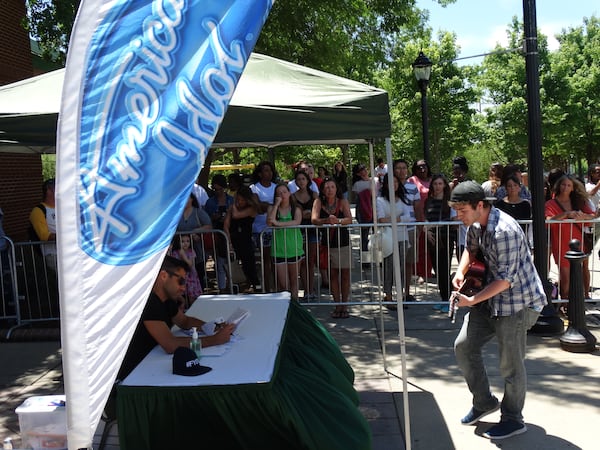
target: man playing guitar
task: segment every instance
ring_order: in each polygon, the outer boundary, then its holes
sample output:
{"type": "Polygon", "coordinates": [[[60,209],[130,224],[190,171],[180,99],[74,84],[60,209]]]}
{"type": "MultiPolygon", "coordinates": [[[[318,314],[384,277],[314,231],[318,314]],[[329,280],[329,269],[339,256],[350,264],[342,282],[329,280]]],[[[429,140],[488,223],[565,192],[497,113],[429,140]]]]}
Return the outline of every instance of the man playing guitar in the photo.
{"type": "Polygon", "coordinates": [[[474,181],[464,181],[453,189],[449,205],[457,211],[457,217],[468,227],[466,245],[452,283],[458,307],[470,307],[454,345],[457,361],[473,397],[471,411],[460,421],[464,425],[473,425],[486,415],[501,409],[501,421],[484,432],[483,436],[492,439],[502,439],[523,433],[527,430],[522,415],[526,390],[526,371],[524,365],[527,331],[536,321],[546,301],[542,284],[534,265],[525,234],[519,224],[511,217],[490,205],[494,199],[486,198],[482,187],[474,181]],[[482,347],[495,336],[498,340],[500,372],[505,381],[505,390],[501,405],[498,400],[491,392],[482,356],[482,347]],[[478,252],[482,254],[487,271],[485,287],[477,292],[461,292],[469,267],[476,259],[478,252]]]}

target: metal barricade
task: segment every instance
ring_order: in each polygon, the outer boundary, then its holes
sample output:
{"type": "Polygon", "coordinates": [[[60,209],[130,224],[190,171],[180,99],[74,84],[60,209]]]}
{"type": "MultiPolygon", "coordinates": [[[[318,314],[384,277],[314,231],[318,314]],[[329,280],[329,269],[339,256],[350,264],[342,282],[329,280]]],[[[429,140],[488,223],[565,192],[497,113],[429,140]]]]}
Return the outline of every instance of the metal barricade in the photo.
{"type": "MultiPolygon", "coordinates": [[[[352,262],[350,272],[351,287],[349,295],[349,303],[366,304],[370,303],[379,304],[383,297],[383,257],[372,252],[362,252],[359,232],[364,228],[373,229],[374,224],[364,224],[354,223],[350,225],[321,226],[301,225],[285,229],[299,228],[303,235],[305,259],[307,254],[315,263],[301,262],[299,298],[303,303],[331,305],[329,291],[326,285],[332,270],[323,268],[318,249],[322,242],[323,231],[331,227],[346,227],[350,234],[350,248],[347,256],[352,262]],[[316,248],[309,249],[310,235],[316,231],[319,237],[316,248]],[[307,291],[304,287],[312,276],[314,291],[307,291]]],[[[459,221],[442,221],[440,222],[427,222],[399,223],[398,227],[411,227],[411,242],[419,243],[419,237],[423,232],[425,240],[425,248],[414,245],[401,256],[400,264],[405,268],[412,259],[413,275],[409,281],[407,290],[402,292],[404,298],[411,294],[421,305],[446,306],[445,292],[452,292],[451,276],[456,270],[460,256],[459,252],[464,243],[460,242],[459,221]],[[416,272],[418,258],[424,258],[425,265],[434,258],[442,258],[446,251],[448,256],[447,270],[443,263],[440,268],[443,273],[434,273],[420,283],[416,272]],[[427,233],[431,234],[432,241],[436,243],[432,248],[427,245],[427,233]],[[445,291],[438,282],[439,275],[443,276],[442,283],[446,283],[445,291]],[[446,250],[438,248],[441,242],[446,250]]],[[[596,301],[589,295],[599,288],[598,263],[598,235],[594,226],[598,221],[584,220],[580,221],[570,220],[568,226],[573,226],[577,223],[585,223],[589,228],[595,247],[590,253],[589,274],[590,293],[585,297],[587,302],[596,301]]],[[[555,303],[563,303],[569,300],[560,296],[561,281],[559,276],[561,261],[555,262],[550,254],[551,240],[549,233],[547,238],[549,278],[555,284],[557,293],[551,300],[555,303]]],[[[264,268],[264,257],[270,257],[269,248],[263,246],[265,240],[264,235],[273,231],[268,229],[260,234],[260,247],[257,252],[259,257],[257,262],[260,266],[260,275],[263,287],[266,274],[264,268]]],[[[531,232],[531,220],[519,221],[522,226],[531,248],[533,244],[531,232]]],[[[564,232],[560,239],[569,239],[570,233],[564,232]]],[[[547,225],[557,222],[565,225],[565,221],[546,221],[547,225]]],[[[390,224],[377,224],[380,229],[390,224]]],[[[433,267],[439,266],[439,260],[434,262],[433,267]]],[[[392,298],[396,298],[396,286],[392,298]]]]}
{"type": "MultiPolygon", "coordinates": [[[[306,304],[319,305],[331,305],[331,292],[327,284],[334,269],[323,266],[319,248],[323,245],[327,246],[328,231],[334,228],[347,228],[349,233],[349,246],[345,255],[337,255],[350,261],[350,287],[347,298],[349,304],[381,304],[384,299],[383,288],[383,258],[374,251],[362,252],[360,235],[363,228],[384,228],[390,224],[353,224],[347,225],[318,226],[306,225],[297,226],[303,236],[304,257],[300,265],[300,290],[299,300],[306,304]]],[[[41,247],[46,242],[22,242],[14,243],[8,238],[2,238],[6,245],[0,261],[2,302],[0,306],[0,318],[18,326],[35,322],[56,321],[60,317],[57,273],[41,255],[41,247]]],[[[240,293],[244,278],[239,261],[230,259],[232,247],[226,234],[222,230],[200,229],[191,232],[180,232],[176,235],[194,235],[198,237],[201,256],[199,265],[205,269],[202,275],[206,293],[223,292],[240,293]]],[[[594,246],[589,249],[589,275],[584,275],[584,284],[590,288],[585,296],[587,302],[595,302],[594,292],[600,288],[600,282],[598,258],[600,220],[581,220],[545,221],[549,230],[552,224],[560,224],[558,240],[570,240],[576,226],[587,227],[590,235],[585,239],[594,246]]],[[[430,232],[436,244],[442,242],[449,250],[448,272],[441,274],[451,291],[451,273],[455,271],[458,263],[458,235],[455,231],[459,224],[454,221],[442,222],[417,222],[410,224],[399,224],[400,227],[414,226],[413,233],[414,242],[418,242],[419,234],[430,232]]],[[[414,275],[409,281],[408,291],[402,292],[404,296],[410,294],[422,305],[441,305],[445,303],[436,279],[427,279],[421,284],[414,275]]],[[[549,278],[555,287],[554,304],[566,303],[569,299],[561,297],[561,260],[555,261],[551,253],[551,238],[549,232],[547,241],[549,278]]],[[[265,292],[265,259],[264,234],[272,231],[269,229],[260,234],[260,247],[256,251],[261,290],[265,292]]],[[[418,255],[426,260],[440,254],[437,246],[418,255]]],[[[414,246],[406,251],[413,252],[415,262],[420,248],[414,246]]],[[[408,264],[405,253],[399,263],[404,267],[408,264]]],[[[530,221],[519,221],[526,230],[530,221]]],[[[416,275],[416,261],[413,268],[416,275]]]]}
{"type": "Polygon", "coordinates": [[[234,264],[238,262],[231,258],[232,253],[231,249],[231,245],[227,236],[222,230],[212,229],[195,229],[197,230],[176,233],[174,238],[179,238],[182,236],[189,236],[194,248],[196,255],[196,262],[195,267],[201,282],[204,293],[226,292],[237,293],[239,290],[239,280],[234,280],[232,274],[236,272],[237,267],[232,270],[234,264]]]}
{"type": "Polygon", "coordinates": [[[7,236],[0,238],[0,292],[1,296],[0,311],[0,319],[10,325],[20,324],[20,320],[17,283],[15,273],[15,256],[14,243],[7,236]]]}
{"type": "MultiPolygon", "coordinates": [[[[330,257],[350,261],[350,287],[347,298],[349,304],[355,303],[378,302],[381,298],[381,260],[377,264],[369,251],[364,253],[361,249],[360,232],[363,228],[367,229],[372,228],[373,224],[362,224],[355,223],[348,225],[326,225],[322,226],[304,225],[299,225],[295,227],[286,227],[286,230],[299,229],[303,235],[304,251],[303,260],[300,264],[300,300],[304,303],[330,305],[331,292],[328,285],[333,270],[338,272],[334,274],[339,277],[346,276],[341,268],[331,268],[327,262],[328,258],[323,257],[324,248],[329,250],[330,257]],[[331,247],[331,230],[347,229],[349,234],[349,244],[348,248],[331,247]],[[305,286],[313,286],[313,291],[308,290],[305,286]]],[[[270,248],[263,245],[272,240],[265,235],[272,233],[272,229],[267,228],[259,236],[259,243],[257,251],[258,259],[257,263],[260,267],[261,291],[265,293],[265,258],[271,258],[270,248]]],[[[274,285],[277,286],[277,278],[274,270],[274,285]]]]}
{"type": "Polygon", "coordinates": [[[596,301],[593,297],[593,293],[599,288],[600,280],[598,258],[598,240],[600,236],[600,219],[588,220],[580,220],[569,219],[565,220],[546,220],[547,233],[548,265],[549,280],[553,285],[553,303],[568,303],[567,295],[562,295],[569,290],[569,267],[565,263],[564,254],[569,242],[574,238],[580,240],[580,249],[589,256],[583,262],[583,273],[584,295],[585,301],[589,303],[596,301]],[[557,241],[561,243],[562,255],[557,259],[553,253],[553,238],[552,233],[558,233],[557,241]]]}
{"type": "Polygon", "coordinates": [[[16,282],[19,308],[18,312],[19,316],[17,326],[37,322],[58,321],[60,317],[58,286],[58,279],[56,270],[43,255],[42,246],[50,244],[46,242],[19,242],[14,244],[14,252],[15,258],[14,271],[16,282]]]}

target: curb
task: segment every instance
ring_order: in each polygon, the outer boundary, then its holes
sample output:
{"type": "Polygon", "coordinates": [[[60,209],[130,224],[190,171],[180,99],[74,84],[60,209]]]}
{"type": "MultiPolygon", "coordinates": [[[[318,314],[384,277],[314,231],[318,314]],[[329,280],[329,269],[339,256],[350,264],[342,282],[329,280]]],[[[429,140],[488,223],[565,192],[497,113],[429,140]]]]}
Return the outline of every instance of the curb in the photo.
{"type": "Polygon", "coordinates": [[[60,341],[61,337],[60,332],[60,328],[34,328],[30,326],[16,328],[0,329],[0,342],[28,342],[51,341],[60,341]]]}

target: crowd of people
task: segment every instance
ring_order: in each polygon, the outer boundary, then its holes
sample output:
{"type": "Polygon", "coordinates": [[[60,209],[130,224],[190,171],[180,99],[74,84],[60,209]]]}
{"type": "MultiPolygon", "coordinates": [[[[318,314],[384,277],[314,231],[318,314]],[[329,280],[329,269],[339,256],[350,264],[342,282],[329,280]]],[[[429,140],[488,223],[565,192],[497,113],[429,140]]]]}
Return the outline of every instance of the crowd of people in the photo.
{"type": "MultiPolygon", "coordinates": [[[[259,290],[266,292],[289,291],[295,300],[304,292],[304,301],[316,299],[319,281],[322,288],[328,288],[337,305],[331,315],[336,318],[348,317],[348,308],[343,305],[349,298],[351,256],[347,229],[323,229],[322,225],[360,223],[360,251],[370,254],[369,237],[373,232],[372,224],[391,222],[390,186],[396,201],[397,243],[402,262],[400,290],[405,302],[415,301],[416,284],[436,278],[440,304],[433,307],[446,312],[451,290],[451,261],[455,254],[459,262],[466,245],[467,226],[461,223],[448,203],[453,189],[470,179],[468,160],[462,155],[452,159],[452,177],[432,173],[427,161],[417,160],[412,164],[403,159],[395,159],[390,170],[381,157],[372,168],[362,163],[355,164],[349,174],[343,162],[337,161],[330,170],[322,166],[315,170],[311,163],[302,160],[293,165],[294,174],[289,181],[281,180],[272,162],[259,162],[252,174],[250,183],[245,183],[242,174],[214,175],[208,190],[195,183],[183,211],[168,254],[183,261],[188,266],[186,292],[188,305],[208,288],[206,265],[209,255],[213,258],[217,292],[230,292],[230,268],[232,263],[238,264],[245,280],[242,291],[250,293],[259,290]],[[456,226],[434,224],[456,220],[456,226]],[[355,217],[351,215],[350,201],[355,204],[355,217]],[[415,226],[414,222],[427,222],[428,226],[415,226]]],[[[569,298],[569,261],[564,256],[572,239],[579,239],[586,253],[590,253],[600,234],[593,223],[574,223],[568,219],[590,220],[598,216],[600,200],[600,164],[591,164],[585,182],[557,168],[549,171],[545,181],[545,217],[549,222],[549,257],[557,264],[561,298],[569,298]]],[[[519,165],[494,162],[489,168],[489,177],[480,184],[486,196],[495,198],[494,207],[521,221],[532,218],[532,198],[519,165]]],[[[43,183],[42,202],[32,209],[30,217],[31,240],[41,241],[44,260],[49,270],[56,270],[56,222],[54,204],[54,179],[43,183]]],[[[383,300],[393,309],[394,269],[390,255],[383,258],[383,300]]],[[[583,281],[585,292],[590,293],[590,274],[587,259],[583,263],[583,281]]],[[[531,226],[521,225],[529,246],[533,244],[531,226]]]]}

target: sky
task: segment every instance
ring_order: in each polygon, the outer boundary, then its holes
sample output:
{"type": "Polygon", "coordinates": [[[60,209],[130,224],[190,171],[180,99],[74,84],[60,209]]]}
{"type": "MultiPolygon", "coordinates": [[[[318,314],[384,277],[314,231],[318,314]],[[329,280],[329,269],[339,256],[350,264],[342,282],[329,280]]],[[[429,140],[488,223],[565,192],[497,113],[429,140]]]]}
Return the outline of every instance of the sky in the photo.
{"type": "MultiPolygon", "coordinates": [[[[433,30],[435,38],[440,30],[456,32],[457,42],[461,49],[459,57],[471,56],[491,51],[498,42],[503,46],[507,45],[506,31],[514,16],[523,21],[523,0],[458,0],[445,8],[440,7],[434,0],[416,0],[418,8],[430,10],[429,25],[433,30]]],[[[564,29],[583,25],[583,18],[593,16],[600,17],[600,0],[536,0],[536,7],[537,29],[548,37],[549,50],[555,50],[559,46],[554,36],[564,29]]],[[[462,64],[476,64],[481,62],[481,57],[458,61],[462,64]]]]}

